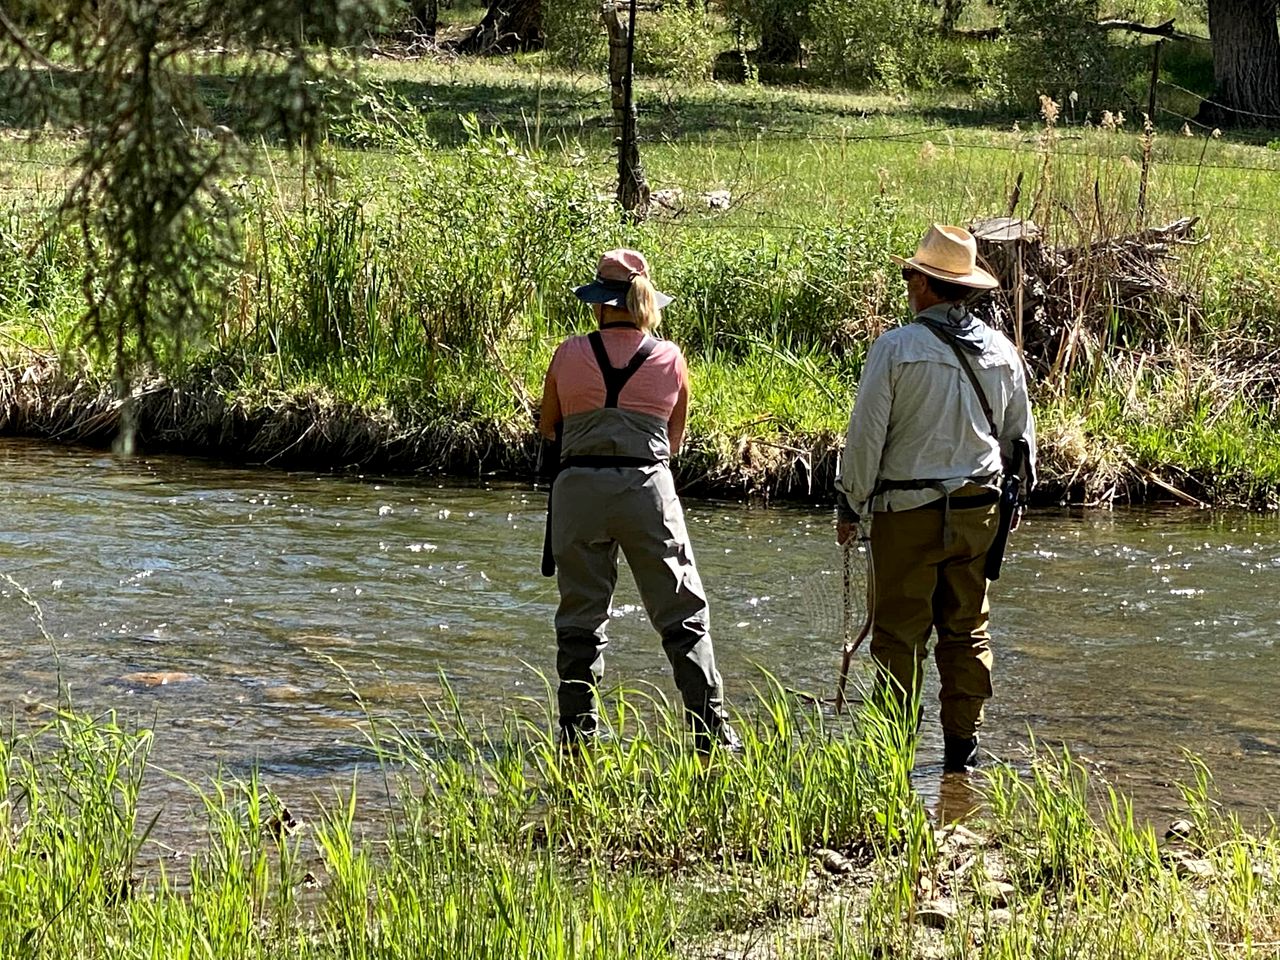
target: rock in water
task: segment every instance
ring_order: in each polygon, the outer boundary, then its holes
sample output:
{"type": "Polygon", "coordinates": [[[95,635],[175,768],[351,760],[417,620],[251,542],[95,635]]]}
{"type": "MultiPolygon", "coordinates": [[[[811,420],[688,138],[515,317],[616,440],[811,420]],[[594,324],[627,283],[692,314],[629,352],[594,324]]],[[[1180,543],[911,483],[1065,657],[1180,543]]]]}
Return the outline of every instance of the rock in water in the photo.
{"type": "Polygon", "coordinates": [[[815,855],[823,869],[828,873],[835,875],[844,875],[853,871],[854,865],[846,856],[834,850],[824,848],[816,851],[815,855]]]}
{"type": "Polygon", "coordinates": [[[158,671],[154,672],[134,672],[120,676],[117,681],[131,686],[149,688],[191,682],[198,679],[195,675],[178,671],[158,671]]]}
{"type": "Polygon", "coordinates": [[[1216,869],[1210,861],[1197,858],[1189,858],[1176,861],[1174,865],[1175,873],[1182,879],[1198,879],[1205,880],[1213,878],[1216,874],[1216,869]]]}

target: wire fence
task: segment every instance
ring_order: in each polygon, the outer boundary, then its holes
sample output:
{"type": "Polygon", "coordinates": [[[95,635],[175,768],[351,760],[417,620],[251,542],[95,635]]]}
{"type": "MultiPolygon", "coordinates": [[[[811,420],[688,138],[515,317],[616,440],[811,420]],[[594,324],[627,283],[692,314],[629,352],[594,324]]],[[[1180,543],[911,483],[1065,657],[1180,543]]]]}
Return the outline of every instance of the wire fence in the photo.
{"type": "MultiPolygon", "coordinates": [[[[1039,136],[1027,138],[1016,145],[956,139],[950,132],[951,128],[940,126],[925,126],[910,130],[879,134],[844,135],[777,129],[761,129],[749,137],[710,137],[698,143],[702,146],[785,143],[825,143],[847,145],[883,143],[922,146],[944,136],[946,149],[1033,155],[1038,147],[1039,136]]],[[[1165,156],[1156,158],[1158,165],[1165,167],[1227,171],[1231,172],[1280,174],[1280,148],[1275,164],[1228,163],[1200,160],[1194,161],[1165,156]]],[[[11,165],[67,171],[66,161],[16,156],[0,157],[0,166],[11,165]]],[[[1140,152],[1141,146],[1136,133],[1132,153],[1113,150],[1067,150],[1064,155],[1081,159],[1113,160],[1140,152]]],[[[1079,127],[1056,127],[1058,144],[1084,139],[1079,127]]],[[[657,140],[650,138],[647,144],[675,147],[686,146],[690,141],[672,138],[657,140]]],[[[272,179],[302,180],[302,175],[275,172],[272,179]]],[[[1190,118],[1171,110],[1164,110],[1167,114],[1190,122],[1190,118]]],[[[612,158],[603,158],[600,163],[612,163],[612,158]]],[[[1128,135],[1123,131],[1117,131],[1116,136],[1128,135]]]]}

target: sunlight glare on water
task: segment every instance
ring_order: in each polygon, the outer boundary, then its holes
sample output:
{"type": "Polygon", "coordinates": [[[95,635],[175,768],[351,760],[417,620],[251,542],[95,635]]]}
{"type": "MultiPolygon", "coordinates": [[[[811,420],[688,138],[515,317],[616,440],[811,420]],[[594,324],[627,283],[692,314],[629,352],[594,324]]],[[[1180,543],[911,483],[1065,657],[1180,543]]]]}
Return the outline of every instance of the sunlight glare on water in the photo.
{"type": "MultiPolygon", "coordinates": [[[[442,672],[469,712],[491,716],[518,697],[546,703],[553,656],[554,583],[537,575],[546,496],[514,483],[488,487],[230,468],[179,458],[120,461],[96,452],[4,441],[0,567],[37,601],[57,653],[40,633],[19,591],[4,589],[7,636],[0,654],[0,704],[23,717],[35,701],[56,699],[58,673],[80,709],[111,709],[157,729],[155,762],[193,778],[258,767],[266,778],[317,785],[339,781],[366,758],[356,726],[364,715],[353,689],[372,710],[412,716],[442,696],[442,672]]],[[[1280,719],[1275,711],[1280,623],[1280,523],[1273,517],[1176,511],[1064,512],[1034,513],[1015,538],[1002,580],[992,590],[997,683],[983,738],[993,755],[1018,761],[1032,732],[1042,744],[1064,743],[1151,812],[1175,809],[1186,749],[1205,757],[1226,800],[1244,810],[1265,811],[1280,788],[1280,719]]],[[[765,508],[693,501],[687,504],[693,542],[710,596],[717,651],[731,700],[746,703],[766,670],[790,689],[832,695],[842,623],[841,567],[828,512],[796,507],[765,508]]],[[[674,693],[660,648],[625,570],[614,605],[607,679],[674,693]]],[[[931,671],[920,765],[924,778],[937,772],[936,681],[931,671]]]]}

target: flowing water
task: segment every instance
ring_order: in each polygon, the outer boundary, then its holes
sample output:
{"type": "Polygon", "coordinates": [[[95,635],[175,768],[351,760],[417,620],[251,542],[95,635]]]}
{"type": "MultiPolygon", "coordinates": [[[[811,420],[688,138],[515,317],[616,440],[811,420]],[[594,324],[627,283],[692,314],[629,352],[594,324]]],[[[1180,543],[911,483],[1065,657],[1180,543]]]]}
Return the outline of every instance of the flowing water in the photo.
{"type": "MultiPolygon", "coordinates": [[[[356,726],[365,714],[352,689],[372,711],[424,713],[417,701],[438,702],[444,673],[467,711],[494,715],[517,698],[548,699],[543,674],[553,674],[554,585],[537,574],[545,498],[520,485],[462,485],[228,468],[179,457],[121,461],[101,453],[0,440],[0,569],[27,592],[1,582],[0,705],[24,723],[58,695],[59,678],[79,709],[110,709],[156,729],[155,762],[167,771],[199,780],[223,769],[242,776],[253,768],[279,789],[327,794],[369,761],[356,726]],[[187,674],[156,686],[154,673],[187,674]],[[47,636],[38,628],[30,601],[38,604],[47,636]]],[[[1249,816],[1266,815],[1280,789],[1280,521],[1273,517],[1186,511],[1074,512],[1036,512],[1015,536],[1003,578],[992,590],[997,679],[983,742],[996,756],[1019,760],[1032,733],[1041,744],[1065,743],[1154,817],[1178,809],[1177,780],[1190,779],[1184,749],[1205,758],[1225,800],[1249,816]]],[[[730,698],[744,702],[765,669],[789,688],[831,694],[839,656],[840,563],[827,512],[790,507],[765,508],[695,501],[686,504],[699,565],[712,600],[717,650],[730,698]]],[[[673,693],[664,658],[624,571],[615,604],[608,679],[673,693]]],[[[935,723],[928,723],[918,770],[922,793],[936,797],[940,748],[935,723]]],[[[190,788],[162,776],[150,788],[177,799],[190,788]]],[[[926,713],[933,719],[936,684],[931,682],[926,713]]]]}

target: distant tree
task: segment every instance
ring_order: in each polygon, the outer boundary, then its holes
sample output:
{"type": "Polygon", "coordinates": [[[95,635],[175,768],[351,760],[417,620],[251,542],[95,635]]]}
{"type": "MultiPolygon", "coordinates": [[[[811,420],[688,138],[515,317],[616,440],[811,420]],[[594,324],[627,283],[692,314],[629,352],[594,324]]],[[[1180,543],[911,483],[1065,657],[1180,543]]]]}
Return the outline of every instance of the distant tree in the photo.
{"type": "Polygon", "coordinates": [[[1077,102],[1081,111],[1115,107],[1120,98],[1124,82],[1131,76],[1123,49],[1111,43],[1107,32],[1099,27],[1101,0],[1002,0],[1005,54],[1003,58],[1004,82],[1011,102],[1025,108],[1035,109],[1041,95],[1049,95],[1060,103],[1077,102]]]}
{"type": "Polygon", "coordinates": [[[727,15],[739,21],[758,43],[756,58],[760,63],[775,65],[795,65],[801,60],[804,40],[808,36],[810,0],[723,0],[723,7],[727,15]]]}
{"type": "Polygon", "coordinates": [[[1220,126],[1280,126],[1280,32],[1277,28],[1277,0],[1208,0],[1208,21],[1213,50],[1215,89],[1213,96],[1202,107],[1200,120],[1220,126]]]}
{"type": "Polygon", "coordinates": [[[437,33],[439,6],[438,0],[410,0],[410,20],[411,28],[430,40],[434,41],[437,33]]]}
{"type": "Polygon", "coordinates": [[[506,53],[541,49],[545,41],[542,20],[542,0],[490,0],[486,13],[479,24],[456,45],[461,52],[472,53],[506,53]]]}
{"type": "Polygon", "coordinates": [[[347,45],[385,15],[384,0],[23,0],[0,7],[0,62],[16,86],[7,91],[31,129],[38,132],[48,120],[79,130],[71,181],[60,206],[60,224],[71,224],[82,241],[85,338],[114,360],[118,390],[124,403],[121,447],[132,447],[129,385],[139,362],[154,358],[157,347],[177,343],[217,298],[217,283],[227,262],[219,256],[234,221],[231,197],[218,185],[231,160],[261,138],[305,146],[319,143],[334,90],[332,49],[347,45]],[[230,103],[239,117],[237,131],[215,127],[197,84],[207,73],[228,78],[230,103]],[[212,66],[205,50],[233,50],[212,66]]]}
{"type": "Polygon", "coordinates": [[[941,8],[940,28],[945,34],[955,31],[965,5],[965,0],[939,0],[941,8]]]}
{"type": "Polygon", "coordinates": [[[758,58],[760,62],[776,65],[792,65],[798,63],[802,54],[801,31],[799,18],[783,4],[772,3],[765,6],[760,24],[760,41],[758,58]]]}

